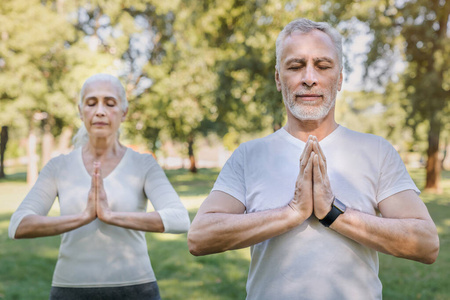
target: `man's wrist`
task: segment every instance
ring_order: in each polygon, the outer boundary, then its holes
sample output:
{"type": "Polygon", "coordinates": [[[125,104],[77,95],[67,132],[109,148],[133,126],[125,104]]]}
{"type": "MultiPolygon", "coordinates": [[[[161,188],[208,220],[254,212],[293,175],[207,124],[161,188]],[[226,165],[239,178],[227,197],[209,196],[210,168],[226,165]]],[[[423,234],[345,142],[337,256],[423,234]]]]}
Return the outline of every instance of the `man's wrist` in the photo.
{"type": "Polygon", "coordinates": [[[283,208],[283,210],[285,214],[283,217],[283,219],[287,220],[289,224],[289,228],[291,229],[301,224],[307,219],[309,218],[309,216],[297,210],[289,203],[288,205],[283,208]]]}
{"type": "Polygon", "coordinates": [[[335,197],[332,203],[331,208],[331,209],[324,218],[320,219],[319,222],[326,227],[328,227],[342,214],[346,211],[346,206],[340,201],[335,197]]]}

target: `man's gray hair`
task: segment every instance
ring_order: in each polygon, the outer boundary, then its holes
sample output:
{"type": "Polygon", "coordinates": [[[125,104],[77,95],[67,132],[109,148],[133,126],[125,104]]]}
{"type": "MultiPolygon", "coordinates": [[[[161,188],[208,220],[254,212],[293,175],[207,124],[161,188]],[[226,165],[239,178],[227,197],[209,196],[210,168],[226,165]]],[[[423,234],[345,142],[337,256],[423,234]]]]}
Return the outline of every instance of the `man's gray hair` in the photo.
{"type": "Polygon", "coordinates": [[[283,50],[283,41],[294,32],[308,33],[314,30],[319,30],[327,34],[331,39],[333,43],[338,56],[340,69],[342,69],[343,63],[342,37],[338,31],[325,22],[315,22],[304,18],[300,18],[291,22],[287,25],[283,29],[278,36],[276,42],[276,69],[279,70],[280,64],[280,57],[283,50]]]}

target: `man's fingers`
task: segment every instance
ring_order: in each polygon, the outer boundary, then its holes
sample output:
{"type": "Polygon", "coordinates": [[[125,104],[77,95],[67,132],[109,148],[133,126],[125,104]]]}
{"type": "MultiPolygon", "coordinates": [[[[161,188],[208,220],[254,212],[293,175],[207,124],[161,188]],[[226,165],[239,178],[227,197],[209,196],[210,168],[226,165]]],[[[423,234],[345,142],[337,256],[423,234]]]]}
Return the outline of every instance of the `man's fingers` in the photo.
{"type": "Polygon", "coordinates": [[[318,154],[320,159],[324,161],[324,164],[326,170],[326,158],[320,146],[318,139],[315,136],[314,139],[314,145],[313,150],[318,154]]]}
{"type": "Polygon", "coordinates": [[[327,177],[327,173],[326,162],[324,159],[320,159],[319,162],[319,163],[321,174],[323,178],[327,177]]]}
{"type": "Polygon", "coordinates": [[[311,152],[310,156],[309,156],[305,167],[303,171],[303,179],[309,181],[307,180],[312,180],[312,178],[313,158],[315,154],[314,152],[311,152]]]}
{"type": "Polygon", "coordinates": [[[314,181],[316,181],[318,182],[322,180],[322,176],[319,163],[319,155],[317,154],[315,154],[313,158],[313,175],[314,181]]]}
{"type": "Polygon", "coordinates": [[[314,136],[309,136],[304,149],[300,157],[300,172],[303,172],[307,164],[310,157],[311,152],[313,151],[313,141],[312,137],[314,136]]]}
{"type": "Polygon", "coordinates": [[[324,155],[319,143],[318,144],[317,138],[314,143],[313,151],[315,151],[318,155],[318,160],[321,176],[323,178],[325,178],[327,173],[326,157],[324,155]]]}
{"type": "Polygon", "coordinates": [[[304,149],[300,158],[300,160],[302,160],[309,157],[310,153],[312,150],[312,146],[313,136],[309,136],[307,141],[306,142],[304,149]]]}

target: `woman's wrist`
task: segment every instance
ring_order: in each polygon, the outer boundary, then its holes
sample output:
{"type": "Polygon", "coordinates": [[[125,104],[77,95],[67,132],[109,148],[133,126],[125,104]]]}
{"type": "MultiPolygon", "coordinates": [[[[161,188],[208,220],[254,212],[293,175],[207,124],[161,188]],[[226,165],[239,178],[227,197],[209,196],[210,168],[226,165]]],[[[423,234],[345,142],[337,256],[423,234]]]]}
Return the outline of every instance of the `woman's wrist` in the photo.
{"type": "Polygon", "coordinates": [[[99,214],[98,215],[99,220],[100,220],[105,223],[109,224],[114,225],[113,223],[114,219],[114,212],[110,211],[104,211],[99,214]]]}

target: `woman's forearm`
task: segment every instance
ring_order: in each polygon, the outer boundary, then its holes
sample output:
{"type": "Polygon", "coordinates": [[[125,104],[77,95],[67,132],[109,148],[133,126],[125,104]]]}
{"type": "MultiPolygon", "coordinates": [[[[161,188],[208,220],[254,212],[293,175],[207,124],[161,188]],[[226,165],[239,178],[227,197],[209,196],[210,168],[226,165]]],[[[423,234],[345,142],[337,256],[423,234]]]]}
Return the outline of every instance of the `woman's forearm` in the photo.
{"type": "Polygon", "coordinates": [[[23,218],[16,230],[14,238],[18,239],[25,238],[32,238],[50,236],[58,235],[78,228],[89,223],[95,219],[85,213],[66,216],[55,216],[55,217],[36,215],[28,215],[23,218]]]}
{"type": "Polygon", "coordinates": [[[165,228],[161,217],[158,212],[119,212],[109,211],[98,217],[99,219],[108,224],[125,228],[149,232],[164,232],[165,228]]]}

